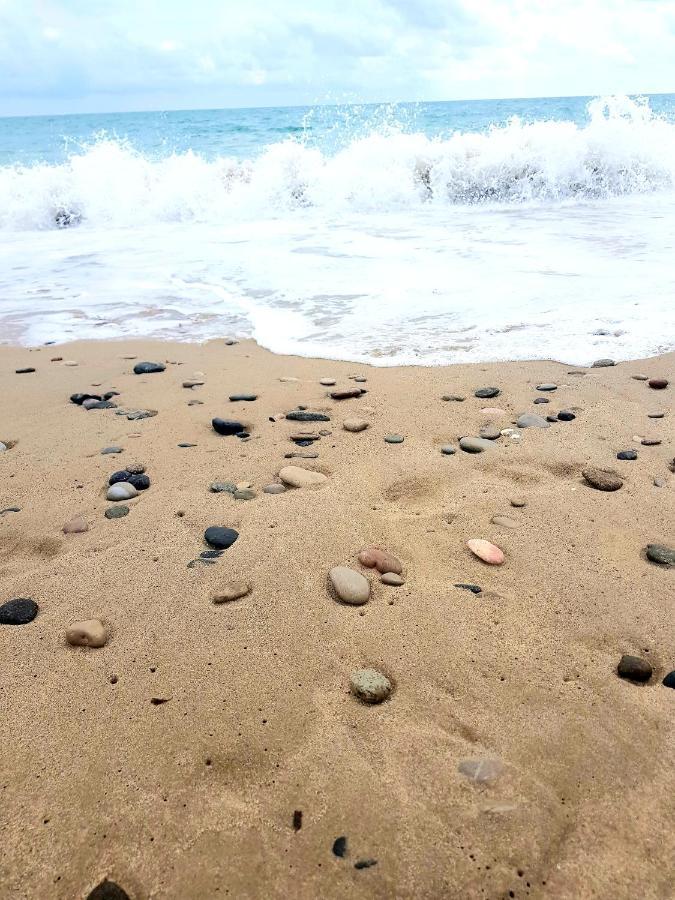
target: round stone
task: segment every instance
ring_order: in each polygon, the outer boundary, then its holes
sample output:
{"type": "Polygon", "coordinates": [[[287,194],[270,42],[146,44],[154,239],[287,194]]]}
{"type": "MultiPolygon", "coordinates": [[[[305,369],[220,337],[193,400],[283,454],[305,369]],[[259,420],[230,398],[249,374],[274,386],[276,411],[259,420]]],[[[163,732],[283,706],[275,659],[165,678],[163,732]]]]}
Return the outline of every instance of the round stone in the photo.
{"type": "Polygon", "coordinates": [[[617,473],[611,470],[600,469],[596,467],[587,467],[581,472],[587,483],[598,490],[605,491],[615,491],[620,489],[623,485],[623,480],[617,473]]]}
{"type": "Polygon", "coordinates": [[[645,660],[639,657],[628,655],[623,655],[617,667],[617,674],[622,678],[642,683],[646,682],[651,678],[653,670],[651,665],[645,660]]]}
{"type": "Polygon", "coordinates": [[[109,487],[106,496],[107,500],[112,501],[119,501],[131,499],[137,496],[138,492],[135,487],[127,482],[120,482],[109,487]]]}
{"type": "Polygon", "coordinates": [[[490,565],[500,565],[504,563],[505,559],[504,553],[500,548],[488,541],[483,539],[472,539],[467,542],[467,546],[473,554],[486,563],[490,565]]]}
{"type": "Polygon", "coordinates": [[[648,380],[648,376],[643,374],[636,374],[631,376],[634,380],[642,381],[646,381],[648,380]]]}
{"type": "Polygon", "coordinates": [[[654,562],[666,566],[675,567],[675,549],[669,547],[661,544],[649,544],[646,548],[646,554],[649,559],[654,562]]]}
{"type": "Polygon", "coordinates": [[[77,534],[87,532],[89,528],[89,526],[85,518],[80,516],[74,518],[65,524],[62,529],[64,534],[77,534]]]}
{"type": "Polygon", "coordinates": [[[551,403],[549,399],[545,397],[536,397],[533,401],[534,404],[546,404],[551,403]]]}
{"type": "Polygon", "coordinates": [[[382,574],[390,572],[400,575],[403,569],[401,562],[394,556],[387,551],[379,547],[371,546],[365,548],[359,552],[358,557],[359,562],[364,566],[368,568],[374,568],[382,574]]]}
{"type": "Polygon", "coordinates": [[[563,410],[558,413],[558,420],[563,421],[573,421],[576,417],[574,413],[568,410],[563,410]]]}
{"type": "Polygon", "coordinates": [[[130,900],[129,895],[116,883],[107,879],[103,879],[88,895],[86,900],[130,900]]]}
{"type": "Polygon", "coordinates": [[[477,454],[494,447],[494,441],[480,437],[473,437],[469,436],[460,438],[459,445],[462,450],[468,453],[477,454]]]}
{"type": "Polygon", "coordinates": [[[220,604],[233,601],[242,598],[251,592],[251,586],[248,582],[242,581],[237,581],[228,583],[218,590],[212,597],[213,604],[220,604]]]}
{"type": "Polygon", "coordinates": [[[611,359],[607,358],[603,358],[595,361],[592,364],[592,368],[612,367],[616,365],[615,361],[611,359]]]}
{"type": "Polygon", "coordinates": [[[389,434],[384,437],[384,441],[389,444],[399,444],[404,442],[404,437],[400,435],[396,434],[389,434]]]}
{"type": "Polygon", "coordinates": [[[369,423],[365,420],[356,418],[352,418],[344,421],[343,426],[346,431],[356,433],[360,432],[368,428],[369,423]]]}
{"type": "Polygon", "coordinates": [[[481,427],[479,431],[479,436],[484,439],[492,441],[496,441],[501,437],[501,433],[500,429],[495,426],[490,425],[486,425],[481,427]]]}
{"type": "Polygon", "coordinates": [[[328,377],[324,377],[326,378],[321,378],[319,382],[322,386],[334,386],[336,383],[336,379],[328,377]]]}
{"type": "Polygon", "coordinates": [[[648,386],[653,389],[658,390],[662,390],[668,387],[669,383],[667,379],[658,378],[654,379],[650,379],[648,382],[648,386]]]}
{"type": "Polygon", "coordinates": [[[70,645],[97,648],[104,646],[107,641],[107,631],[102,622],[98,619],[92,619],[73,623],[66,631],[66,640],[70,645]]]}
{"type": "Polygon", "coordinates": [[[551,392],[557,390],[557,385],[553,383],[545,383],[537,385],[536,390],[543,392],[551,392]]]}
{"type": "Polygon", "coordinates": [[[29,598],[17,598],[8,601],[0,606],[0,624],[9,625],[22,625],[27,624],[33,620],[36,616],[39,608],[37,603],[29,598]]]}
{"type": "Polygon", "coordinates": [[[219,434],[225,436],[229,436],[245,432],[245,428],[243,424],[235,420],[229,420],[216,417],[212,419],[212,428],[219,434]]]}
{"type": "Polygon", "coordinates": [[[110,507],[105,510],[104,514],[107,519],[115,519],[124,517],[129,514],[130,508],[125,505],[121,504],[118,506],[110,507]]]}
{"type": "Polygon", "coordinates": [[[204,539],[208,544],[217,549],[226,549],[233,545],[239,536],[238,532],[231,528],[219,526],[209,526],[204,533],[204,539]]]}
{"type": "Polygon", "coordinates": [[[364,376],[353,376],[353,378],[354,382],[359,383],[366,383],[368,379],[364,376]]]}
{"type": "Polygon", "coordinates": [[[210,486],[210,491],[216,493],[220,493],[224,492],[233,494],[237,489],[236,484],[229,482],[213,482],[210,486]]]}
{"type": "Polygon", "coordinates": [[[482,399],[488,399],[496,397],[500,394],[500,389],[495,387],[488,387],[484,388],[478,389],[474,392],[474,397],[482,399]]]}
{"type": "Polygon", "coordinates": [[[360,573],[347,567],[339,566],[331,569],[329,573],[329,581],[336,595],[341,601],[350,605],[363,605],[368,601],[370,594],[370,586],[368,580],[360,573]]]}
{"type": "Polygon", "coordinates": [[[525,413],[518,417],[516,423],[517,427],[522,429],[531,427],[542,428],[550,428],[550,423],[542,417],[535,414],[531,414],[525,413]]]}
{"type": "Polygon", "coordinates": [[[128,480],[129,484],[136,488],[136,490],[141,491],[148,489],[150,486],[150,481],[149,477],[145,474],[141,474],[137,475],[131,475],[128,480]]]}
{"type": "Polygon", "coordinates": [[[128,482],[131,477],[131,473],[127,470],[120,470],[115,472],[110,476],[108,480],[108,484],[111,485],[122,482],[128,482]]]}
{"type": "Polygon", "coordinates": [[[327,476],[322,473],[296,466],[286,466],[280,470],[279,476],[284,483],[292,487],[299,488],[316,488],[325,484],[328,480],[327,476]]]}
{"type": "Polygon", "coordinates": [[[631,450],[621,451],[617,454],[617,460],[628,460],[632,461],[637,459],[638,455],[636,450],[630,449],[631,450]]]}
{"type": "Polygon", "coordinates": [[[273,483],[265,486],[263,489],[264,493],[273,495],[285,493],[287,489],[283,484],[273,483]]]}
{"type": "Polygon", "coordinates": [[[526,498],[522,497],[514,497],[509,500],[512,507],[521,508],[527,506],[527,502],[526,498]]]}
{"type": "Polygon", "coordinates": [[[374,704],[380,703],[387,699],[391,694],[392,686],[389,680],[386,676],[374,669],[364,669],[353,672],[350,678],[350,688],[352,693],[360,700],[365,703],[374,704]]]}
{"type": "Polygon", "coordinates": [[[126,471],[131,475],[137,475],[145,473],[145,465],[138,463],[132,463],[126,466],[126,471]]]}
{"type": "Polygon", "coordinates": [[[400,575],[393,572],[386,572],[381,575],[380,581],[385,585],[398,587],[404,585],[404,580],[400,575]]]}
{"type": "Polygon", "coordinates": [[[134,365],[133,372],[138,375],[144,374],[159,373],[165,371],[166,367],[164,364],[152,362],[140,362],[134,365]]]}
{"type": "Polygon", "coordinates": [[[446,455],[453,455],[457,452],[455,447],[451,445],[443,445],[440,449],[441,454],[446,455]]]}

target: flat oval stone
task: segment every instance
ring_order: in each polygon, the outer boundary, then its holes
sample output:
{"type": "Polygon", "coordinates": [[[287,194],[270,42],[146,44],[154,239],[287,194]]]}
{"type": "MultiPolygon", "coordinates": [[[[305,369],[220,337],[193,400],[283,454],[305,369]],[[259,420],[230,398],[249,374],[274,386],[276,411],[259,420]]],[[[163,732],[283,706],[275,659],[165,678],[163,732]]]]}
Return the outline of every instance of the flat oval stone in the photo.
{"type": "Polygon", "coordinates": [[[112,501],[118,501],[131,499],[137,496],[138,492],[135,487],[127,482],[121,482],[115,484],[108,488],[106,495],[107,500],[112,501]]]}
{"type": "Polygon", "coordinates": [[[107,879],[103,879],[88,895],[86,900],[130,900],[129,895],[116,883],[107,879]]]}
{"type": "Polygon", "coordinates": [[[636,450],[630,449],[631,450],[621,451],[617,454],[617,460],[627,460],[632,461],[637,459],[638,455],[636,450]]]}
{"type": "Polygon", "coordinates": [[[264,493],[273,495],[285,493],[287,489],[284,484],[273,483],[265,486],[263,489],[264,493]]]}
{"type": "Polygon", "coordinates": [[[526,413],[519,416],[516,422],[517,428],[526,428],[530,427],[545,428],[549,428],[550,424],[547,420],[540,416],[533,414],[526,413]]]}
{"type": "Polygon", "coordinates": [[[670,688],[675,688],[675,669],[665,676],[662,682],[663,686],[670,688]]]}
{"type": "Polygon", "coordinates": [[[446,455],[453,455],[457,452],[455,447],[451,445],[443,445],[440,449],[441,454],[446,455]]]}
{"type": "Polygon", "coordinates": [[[242,581],[238,581],[228,583],[218,590],[212,597],[213,604],[220,604],[233,601],[241,598],[249,594],[251,590],[251,586],[248,582],[242,581]]]}
{"type": "Polygon", "coordinates": [[[286,413],[286,419],[293,421],[311,422],[318,421],[330,421],[330,417],[322,413],[311,412],[303,410],[294,410],[286,413]]]}
{"type": "Polygon", "coordinates": [[[17,368],[15,371],[16,374],[26,374],[33,373],[37,370],[33,367],[24,367],[20,368],[17,368]]]}
{"type": "Polygon", "coordinates": [[[661,544],[649,544],[646,548],[646,555],[650,560],[659,564],[671,567],[675,567],[675,549],[666,546],[661,544]]]}
{"type": "Polygon", "coordinates": [[[81,516],[77,516],[68,522],[64,524],[62,530],[64,534],[77,534],[87,532],[89,529],[89,525],[85,518],[81,516]]]}
{"type": "Polygon", "coordinates": [[[105,645],[108,637],[106,628],[99,619],[92,619],[83,621],[76,622],[67,628],[66,633],[66,639],[69,644],[76,646],[82,646],[95,648],[99,648],[105,645]]]}
{"type": "Polygon", "coordinates": [[[29,598],[16,598],[6,602],[0,606],[0,624],[9,625],[22,625],[27,624],[33,620],[36,616],[39,608],[37,603],[29,598]]]}
{"type": "Polygon", "coordinates": [[[328,377],[324,378],[321,378],[319,382],[322,386],[334,386],[336,383],[336,379],[328,377]]]}
{"type": "Polygon", "coordinates": [[[545,397],[536,397],[533,401],[533,403],[538,405],[542,404],[546,404],[550,403],[550,399],[549,399],[545,397]]]}
{"type": "Polygon", "coordinates": [[[331,569],[329,573],[329,581],[338,598],[343,602],[352,605],[363,605],[368,601],[370,594],[370,586],[368,580],[359,572],[344,566],[339,566],[331,569]]]}
{"type": "Polygon", "coordinates": [[[592,368],[611,367],[615,366],[616,364],[614,360],[608,358],[605,358],[594,361],[592,364],[592,368]]]}
{"type": "Polygon", "coordinates": [[[646,437],[641,440],[641,444],[644,446],[657,446],[662,443],[661,439],[657,438],[650,438],[646,437]]]}
{"type": "Polygon", "coordinates": [[[652,419],[660,419],[664,418],[665,414],[664,412],[660,411],[655,411],[647,414],[648,417],[652,419]]]}
{"type": "Polygon", "coordinates": [[[553,383],[543,383],[536,386],[536,390],[543,392],[551,392],[557,390],[557,385],[553,383]]]}
{"type": "Polygon", "coordinates": [[[134,365],[133,372],[138,375],[144,374],[159,373],[165,371],[166,367],[163,363],[148,362],[140,362],[134,365]]]}
{"type": "Polygon", "coordinates": [[[353,418],[344,421],[343,426],[346,431],[356,433],[360,432],[368,428],[369,423],[366,420],[353,418]]]}
{"type": "Polygon", "coordinates": [[[386,572],[382,574],[380,579],[381,583],[385,584],[389,586],[396,586],[396,587],[404,585],[404,580],[400,575],[393,572],[386,572]]]}
{"type": "Polygon", "coordinates": [[[257,394],[247,393],[239,393],[235,394],[229,395],[230,402],[252,402],[258,399],[257,394]]]}
{"type": "Polygon", "coordinates": [[[500,429],[495,426],[489,425],[485,425],[480,428],[479,432],[480,438],[485,439],[491,441],[496,441],[501,437],[501,433],[500,429]]]}
{"type": "Polygon", "coordinates": [[[488,564],[493,565],[500,565],[504,563],[505,559],[504,553],[500,548],[486,540],[482,539],[472,539],[467,542],[467,546],[473,554],[488,564]]]}
{"type": "Polygon", "coordinates": [[[237,489],[236,484],[229,482],[212,482],[209,488],[210,492],[219,493],[225,492],[233,494],[237,489]]]}
{"type": "Polygon", "coordinates": [[[648,380],[648,376],[643,374],[636,374],[631,376],[634,380],[642,381],[646,381],[648,380]]]}
{"type": "Polygon", "coordinates": [[[389,434],[384,437],[384,441],[389,444],[399,444],[404,442],[404,437],[400,435],[396,434],[389,434]]]}
{"type": "Polygon", "coordinates": [[[642,683],[646,682],[651,678],[653,671],[652,666],[645,660],[639,657],[630,655],[623,655],[617,667],[617,674],[622,678],[642,683]]]}
{"type": "Polygon", "coordinates": [[[360,397],[364,392],[364,390],[359,388],[354,388],[350,389],[343,389],[331,392],[330,397],[335,400],[341,400],[360,397]]]}
{"type": "Polygon", "coordinates": [[[240,535],[235,529],[219,526],[209,526],[204,533],[204,538],[206,542],[216,549],[226,549],[233,545],[240,535]]]}
{"type": "Polygon", "coordinates": [[[495,397],[500,394],[500,389],[495,387],[487,387],[479,389],[474,392],[474,397],[482,399],[487,399],[495,397]]]}
{"type": "Polygon", "coordinates": [[[115,472],[110,476],[108,480],[108,484],[112,486],[114,484],[122,482],[128,482],[131,477],[131,473],[127,470],[120,470],[115,472]]]}
{"type": "Polygon", "coordinates": [[[257,495],[255,491],[251,489],[247,488],[242,488],[236,490],[233,494],[234,499],[244,501],[255,499],[257,495]]]}
{"type": "Polygon", "coordinates": [[[351,691],[357,698],[363,702],[371,704],[381,703],[389,697],[391,693],[392,687],[391,683],[386,676],[374,669],[364,669],[353,672],[350,678],[350,687],[351,691]]]}
{"type": "Polygon", "coordinates": [[[519,527],[519,522],[507,516],[500,515],[492,516],[491,522],[496,525],[500,527],[510,528],[511,529],[519,527]]]}
{"type": "Polygon", "coordinates": [[[231,436],[245,431],[245,427],[241,422],[234,420],[229,420],[216,417],[212,419],[212,428],[219,434],[225,436],[231,436]]]}
{"type": "Polygon", "coordinates": [[[101,449],[101,455],[114,454],[119,454],[123,452],[123,447],[112,446],[101,449]]]}
{"type": "Polygon", "coordinates": [[[460,761],[458,765],[458,771],[470,781],[479,784],[484,784],[493,782],[500,776],[503,770],[503,765],[499,759],[481,758],[483,759],[468,759],[460,761]]]}
{"type": "Polygon", "coordinates": [[[660,390],[667,388],[669,383],[667,379],[659,378],[654,379],[650,379],[648,382],[648,386],[653,389],[660,390]]]}
{"type": "Polygon", "coordinates": [[[514,497],[510,498],[510,502],[511,506],[518,508],[527,507],[527,502],[526,498],[522,497],[514,497]]]}
{"type": "Polygon", "coordinates": [[[130,510],[128,506],[121,504],[118,506],[110,507],[105,510],[104,514],[107,519],[115,519],[124,517],[129,514],[130,510]]]}
{"type": "Polygon", "coordinates": [[[605,491],[615,491],[620,489],[623,485],[623,480],[617,473],[611,470],[600,469],[596,467],[586,467],[582,472],[583,477],[587,483],[598,490],[605,491]]]}
{"type": "Polygon", "coordinates": [[[575,420],[576,416],[574,413],[568,410],[563,410],[558,413],[557,419],[561,421],[571,421],[575,420]]]}
{"type": "Polygon", "coordinates": [[[394,556],[382,548],[372,546],[365,548],[359,552],[358,557],[359,562],[366,567],[375,569],[382,574],[392,572],[398,575],[402,574],[403,567],[400,561],[394,556]]]}
{"type": "Polygon", "coordinates": [[[466,452],[476,454],[492,448],[494,447],[494,442],[485,438],[468,436],[460,438],[459,445],[462,450],[466,452]]]}
{"type": "Polygon", "coordinates": [[[279,476],[284,483],[292,487],[299,488],[316,488],[321,486],[328,482],[327,476],[322,473],[296,466],[286,466],[279,471],[279,476]]]}

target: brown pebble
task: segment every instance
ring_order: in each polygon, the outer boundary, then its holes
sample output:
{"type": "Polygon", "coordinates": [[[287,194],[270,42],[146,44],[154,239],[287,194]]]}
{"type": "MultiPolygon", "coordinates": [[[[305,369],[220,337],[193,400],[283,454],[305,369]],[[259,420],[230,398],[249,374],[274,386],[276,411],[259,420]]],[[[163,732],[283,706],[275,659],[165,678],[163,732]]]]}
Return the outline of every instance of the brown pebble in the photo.
{"type": "Polygon", "coordinates": [[[217,591],[212,597],[213,604],[219,604],[236,600],[246,596],[251,590],[251,585],[245,581],[229,582],[217,591]]]}
{"type": "Polygon", "coordinates": [[[108,635],[105,627],[99,619],[92,619],[73,623],[66,631],[66,639],[69,644],[76,646],[80,646],[96,648],[103,647],[107,640],[108,635]]]}
{"type": "Polygon", "coordinates": [[[62,530],[64,534],[77,534],[87,532],[89,528],[89,526],[85,518],[81,516],[77,516],[68,522],[64,524],[62,530]]]}
{"type": "Polygon", "coordinates": [[[667,379],[657,378],[655,379],[650,379],[648,382],[649,387],[653,389],[660,390],[667,388],[669,383],[667,379]]]}
{"type": "Polygon", "coordinates": [[[405,583],[404,579],[400,575],[393,572],[386,572],[382,574],[380,579],[383,584],[396,587],[404,585],[405,583]]]}
{"type": "Polygon", "coordinates": [[[510,503],[512,507],[521,508],[527,506],[527,500],[522,497],[515,497],[510,499],[510,503]]]}
{"type": "Polygon", "coordinates": [[[392,572],[398,575],[402,574],[403,568],[401,563],[397,558],[380,547],[371,546],[363,549],[358,555],[359,562],[363,565],[369,568],[374,568],[382,574],[392,572]]]}

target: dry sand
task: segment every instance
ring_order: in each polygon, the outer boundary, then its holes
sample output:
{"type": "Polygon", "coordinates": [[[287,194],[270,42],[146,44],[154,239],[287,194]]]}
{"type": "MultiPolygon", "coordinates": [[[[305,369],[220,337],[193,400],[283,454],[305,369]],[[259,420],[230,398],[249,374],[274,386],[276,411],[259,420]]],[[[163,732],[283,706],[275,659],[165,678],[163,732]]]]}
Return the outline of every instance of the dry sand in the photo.
{"type": "Polygon", "coordinates": [[[22,511],[0,515],[0,601],[31,596],[41,608],[28,626],[1,626],[1,898],[80,900],[106,876],[122,886],[133,900],[149,898],[553,898],[672,898],[675,894],[675,693],[660,682],[675,665],[675,572],[644,559],[646,543],[675,544],[674,355],[570,375],[571,366],[548,362],[385,369],[271,355],[248,341],[232,347],[218,341],[203,345],[115,342],[0,350],[0,439],[18,442],[0,457],[0,510],[16,504],[22,511]],[[301,404],[330,413],[332,434],[316,444],[319,459],[300,463],[330,476],[324,487],[263,494],[294,448],[287,436],[305,426],[267,418],[301,404]],[[492,420],[479,411],[486,406],[502,407],[504,428],[520,413],[577,409],[576,421],[527,431],[480,455],[442,456],[438,448],[492,420]],[[132,460],[144,463],[153,482],[122,520],[104,519],[106,479],[132,460]],[[327,594],[326,572],[338,564],[364,571],[373,587],[364,607],[343,606],[327,594]],[[396,686],[389,701],[366,707],[349,693],[349,675],[365,665],[386,673],[396,686]],[[403,561],[405,586],[388,587],[356,561],[358,550],[374,541],[403,561]],[[123,408],[159,410],[156,417],[134,423],[110,410],[87,412],[67,399],[99,382],[123,408]],[[203,532],[208,525],[235,526],[241,537],[214,565],[187,566],[204,549],[203,532]],[[64,640],[69,624],[96,616],[107,624],[111,638],[101,650],[71,647],[64,640]],[[586,464],[614,467],[626,477],[623,489],[606,494],[586,486],[579,473],[586,464]],[[349,388],[348,374],[365,374],[368,393],[357,400],[331,401],[317,380],[330,375],[349,388]],[[644,687],[617,678],[616,665],[624,652],[649,658],[655,674],[644,687]],[[492,783],[474,784],[457,770],[461,760],[500,759],[504,772],[492,783]],[[490,538],[506,552],[505,565],[491,568],[472,556],[464,544],[470,538],[490,538]],[[217,436],[209,424],[214,415],[242,418],[253,427],[249,442],[217,436]],[[213,480],[250,481],[259,495],[248,502],[208,491],[213,480]],[[209,598],[232,579],[252,582],[250,595],[216,607],[209,598]],[[134,376],[131,356],[171,362],[163,374],[134,376]],[[559,383],[547,406],[532,406],[537,382],[559,383]],[[89,532],[65,536],[61,526],[78,514],[89,520],[89,532]],[[663,392],[630,377],[639,372],[672,380],[663,392]],[[348,434],[340,423],[358,415],[370,420],[368,431],[348,434]],[[228,403],[229,393],[246,390],[260,394],[251,404],[228,403]],[[494,385],[503,391],[494,401],[473,398],[474,389],[494,385]],[[207,384],[190,392],[180,385],[198,370],[207,384]],[[617,462],[616,451],[638,447],[638,461],[617,462]],[[511,530],[490,523],[499,513],[518,520],[511,530]],[[637,446],[633,436],[660,436],[660,446],[637,446]],[[482,585],[479,597],[453,586],[456,581],[482,585]],[[344,859],[330,849],[339,835],[348,838],[344,859]],[[465,403],[441,402],[442,393],[465,394],[465,403]],[[389,431],[406,436],[401,446],[383,442],[389,431]],[[100,455],[108,444],[125,447],[121,456],[100,455]],[[509,506],[517,494],[528,499],[524,509],[509,506]],[[19,366],[35,366],[36,374],[16,375],[19,366]],[[302,812],[302,828],[292,828],[295,810],[302,812]]]}

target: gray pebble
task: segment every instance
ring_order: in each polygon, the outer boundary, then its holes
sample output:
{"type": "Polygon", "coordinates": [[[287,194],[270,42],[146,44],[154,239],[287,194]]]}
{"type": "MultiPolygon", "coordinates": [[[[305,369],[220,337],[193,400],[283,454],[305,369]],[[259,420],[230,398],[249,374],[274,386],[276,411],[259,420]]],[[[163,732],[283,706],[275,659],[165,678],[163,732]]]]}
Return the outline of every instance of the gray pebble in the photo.
{"type": "Polygon", "coordinates": [[[138,495],[138,491],[132,485],[127,482],[120,482],[112,485],[107,491],[106,498],[110,501],[116,501],[127,500],[135,497],[138,495]]]}
{"type": "Polygon", "coordinates": [[[595,361],[592,364],[592,368],[608,367],[612,367],[616,365],[615,361],[607,358],[603,358],[595,361]]]}
{"type": "Polygon", "coordinates": [[[257,495],[255,491],[250,489],[239,489],[234,492],[233,496],[237,500],[250,500],[254,499],[257,495]]]}
{"type": "Polygon", "coordinates": [[[457,452],[455,447],[451,445],[443,445],[440,449],[441,454],[446,455],[452,455],[457,452]]]}
{"type": "Polygon", "coordinates": [[[535,414],[529,414],[525,413],[517,418],[516,425],[520,428],[536,427],[541,428],[549,428],[550,424],[543,418],[535,414]]]}
{"type": "Polygon", "coordinates": [[[401,575],[391,572],[386,573],[382,574],[380,579],[383,584],[390,586],[401,586],[405,584],[405,582],[401,575]]]}
{"type": "Polygon", "coordinates": [[[233,494],[237,489],[236,484],[229,482],[213,482],[208,489],[212,492],[217,493],[225,492],[233,494]]]}
{"type": "Polygon", "coordinates": [[[101,449],[101,455],[112,454],[117,454],[122,453],[124,448],[120,447],[112,446],[101,449]]]}
{"type": "Polygon", "coordinates": [[[557,385],[553,383],[544,383],[537,385],[536,390],[544,392],[549,392],[557,390],[557,385]]]}
{"type": "Polygon", "coordinates": [[[480,437],[488,440],[493,441],[497,440],[501,437],[501,433],[500,429],[495,426],[491,425],[485,425],[480,428],[479,433],[480,437]]]}
{"type": "Polygon", "coordinates": [[[283,484],[274,483],[267,485],[263,488],[263,492],[267,494],[274,494],[272,495],[280,494],[286,492],[287,488],[283,484]]]}
{"type": "Polygon", "coordinates": [[[494,447],[494,442],[485,438],[468,436],[460,438],[459,445],[462,450],[469,453],[480,453],[494,447]]]}
{"type": "Polygon", "coordinates": [[[121,504],[118,506],[110,507],[105,510],[104,514],[107,519],[114,519],[121,518],[127,515],[130,511],[129,507],[125,505],[121,504]]]}
{"type": "Polygon", "coordinates": [[[392,434],[384,436],[384,441],[390,444],[398,444],[403,443],[404,437],[400,435],[396,434],[392,434]]]}

